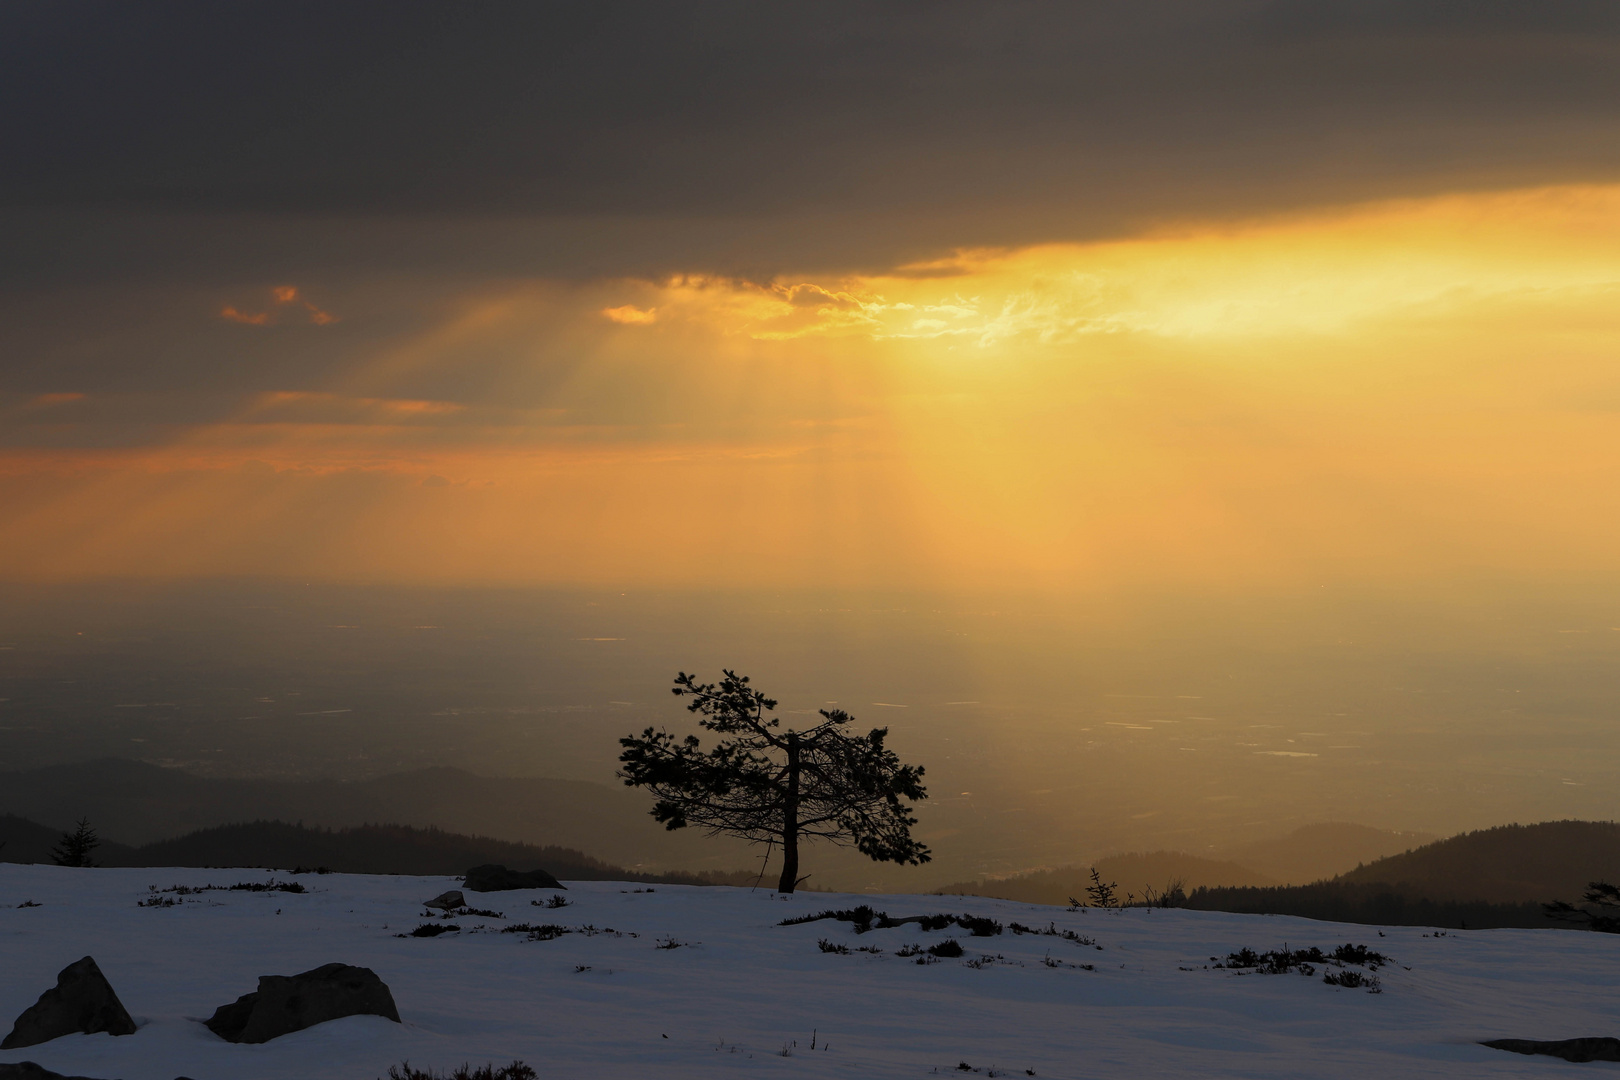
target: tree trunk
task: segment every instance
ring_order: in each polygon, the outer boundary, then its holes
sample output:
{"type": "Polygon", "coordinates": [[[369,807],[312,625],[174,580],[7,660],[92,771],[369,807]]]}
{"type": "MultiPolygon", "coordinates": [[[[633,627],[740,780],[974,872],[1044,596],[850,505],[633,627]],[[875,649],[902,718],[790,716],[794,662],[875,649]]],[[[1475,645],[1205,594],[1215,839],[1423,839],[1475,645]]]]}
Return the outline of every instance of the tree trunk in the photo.
{"type": "Polygon", "coordinates": [[[787,788],[785,797],[782,839],[783,849],[783,867],[778,887],[778,892],[790,894],[794,892],[798,878],[798,814],[800,767],[798,735],[794,732],[789,732],[787,750],[788,765],[787,788]]]}

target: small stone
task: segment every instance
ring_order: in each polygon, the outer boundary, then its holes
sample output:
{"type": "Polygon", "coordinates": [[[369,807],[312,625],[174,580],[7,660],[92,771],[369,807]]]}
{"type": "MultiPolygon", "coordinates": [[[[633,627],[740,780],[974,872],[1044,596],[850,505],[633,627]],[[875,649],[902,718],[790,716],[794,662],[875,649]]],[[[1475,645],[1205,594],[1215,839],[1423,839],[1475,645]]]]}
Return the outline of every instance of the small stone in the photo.
{"type": "Polygon", "coordinates": [[[114,1036],[134,1034],[136,1026],[94,960],[87,956],[65,968],[58,974],[56,986],[45,991],[34,1004],[18,1017],[11,1032],[0,1045],[0,1049],[14,1049],[43,1043],[65,1035],[77,1033],[107,1033],[114,1036]]]}
{"type": "Polygon", "coordinates": [[[379,1015],[399,1024],[400,1017],[388,987],[371,969],[333,963],[292,976],[260,976],[257,991],[244,995],[232,1003],[218,1007],[205,1026],[221,1037],[234,1043],[259,1043],[321,1023],[353,1015],[379,1015]]]}
{"type": "Polygon", "coordinates": [[[554,877],[542,869],[526,872],[513,871],[500,864],[487,864],[467,870],[463,884],[467,890],[478,892],[508,891],[522,889],[565,889],[554,877]]]}
{"type": "Polygon", "coordinates": [[[454,910],[466,905],[463,893],[459,890],[449,890],[424,903],[424,907],[431,909],[438,909],[446,911],[454,910]]]}

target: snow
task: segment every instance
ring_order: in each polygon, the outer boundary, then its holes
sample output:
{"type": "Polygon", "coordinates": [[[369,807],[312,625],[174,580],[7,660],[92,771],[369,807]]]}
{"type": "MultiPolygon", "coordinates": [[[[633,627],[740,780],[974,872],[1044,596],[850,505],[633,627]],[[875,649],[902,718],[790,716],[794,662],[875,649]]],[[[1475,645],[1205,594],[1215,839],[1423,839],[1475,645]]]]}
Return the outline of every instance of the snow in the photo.
{"type": "Polygon", "coordinates": [[[763,890],[569,882],[568,908],[531,907],[551,890],[467,895],[470,903],[521,921],[616,929],[539,941],[493,931],[502,920],[461,916],[463,931],[432,938],[396,938],[424,921],[421,902],[457,885],[453,878],[305,874],[306,894],[205,892],[171,908],[138,907],[149,887],[265,880],[264,870],[75,869],[0,863],[0,1033],[76,958],[92,954],[140,1026],[134,1036],[78,1035],[0,1054],[0,1062],[34,1061],[62,1073],[131,1080],[372,1079],[403,1058],[422,1068],[524,1059],[545,1077],[632,1078],[966,1076],[959,1063],[996,1075],[1056,1078],[1545,1076],[1616,1069],[1491,1051],[1476,1040],[1499,1037],[1552,1038],[1620,1034],[1620,937],[1562,930],[1428,931],[1329,924],[1289,918],[1170,910],[1082,911],[962,897],[799,894],[785,900],[763,890]],[[337,1020],[257,1046],[225,1043],[197,1021],[255,987],[259,974],[292,974],[334,961],[372,967],[391,988],[404,1024],[367,1016],[337,1020]],[[1317,976],[1245,974],[1205,966],[1238,947],[1329,946],[1363,942],[1390,955],[1380,995],[1328,986],[1317,976]],[[778,926],[785,917],[865,903],[894,916],[960,912],[1091,935],[1102,950],[1050,936],[971,937],[959,928],[923,933],[915,924],[858,935],[848,922],[778,926]],[[953,936],[968,955],[923,966],[892,954],[905,943],[934,944],[953,936]],[[883,955],[821,953],[820,940],[884,949],[883,955]],[[1002,958],[978,968],[966,962],[987,954],[1002,958]]]}

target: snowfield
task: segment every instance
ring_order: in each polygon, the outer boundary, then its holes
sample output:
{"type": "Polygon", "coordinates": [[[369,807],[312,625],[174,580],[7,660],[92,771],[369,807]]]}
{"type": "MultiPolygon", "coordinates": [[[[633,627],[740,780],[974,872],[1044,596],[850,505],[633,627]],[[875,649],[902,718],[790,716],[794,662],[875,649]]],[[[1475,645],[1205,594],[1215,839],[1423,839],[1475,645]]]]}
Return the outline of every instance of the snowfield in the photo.
{"type": "Polygon", "coordinates": [[[266,881],[264,870],[76,869],[0,864],[0,1036],[70,962],[91,954],[140,1026],[134,1036],[78,1035],[0,1054],[0,1062],[32,1060],[61,1073],[127,1080],[373,1079],[401,1060],[433,1068],[524,1059],[544,1077],[614,1078],[749,1077],[919,1077],[950,1074],[1067,1078],[1223,1077],[1466,1077],[1613,1074],[1620,1066],[1514,1055],[1478,1046],[1477,1039],[1620,1035],[1620,936],[1541,930],[1448,931],[1350,926],[1287,918],[1169,910],[1081,911],[962,897],[799,894],[784,900],[765,890],[570,882],[567,908],[541,908],[551,889],[466,896],[506,918],[456,917],[463,930],[430,938],[395,937],[427,921],[421,902],[457,885],[455,878],[301,875],[307,894],[212,892],[183,896],[178,907],[137,907],[157,887],[266,881]],[[255,987],[259,974],[292,974],[334,961],[373,968],[391,988],[404,1024],[368,1016],[338,1020],[259,1045],[227,1044],[198,1022],[255,987]],[[1235,950],[1338,945],[1364,943],[1389,955],[1378,994],[1327,985],[1316,975],[1239,973],[1205,966],[1235,950]],[[926,933],[915,924],[858,934],[847,921],[778,926],[784,918],[863,903],[896,917],[951,912],[1077,932],[1102,948],[1048,935],[970,936],[958,926],[926,933]],[[921,965],[894,952],[953,938],[965,946],[965,956],[921,965]],[[497,929],[509,923],[559,924],[577,931],[545,941],[497,929]],[[853,951],[821,952],[820,938],[853,951]]]}

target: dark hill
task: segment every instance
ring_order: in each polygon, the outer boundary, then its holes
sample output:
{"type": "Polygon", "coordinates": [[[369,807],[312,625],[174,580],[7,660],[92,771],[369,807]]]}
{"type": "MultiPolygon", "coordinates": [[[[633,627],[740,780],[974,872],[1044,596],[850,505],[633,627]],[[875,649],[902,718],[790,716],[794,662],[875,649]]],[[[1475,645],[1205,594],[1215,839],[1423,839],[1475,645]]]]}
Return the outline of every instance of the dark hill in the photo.
{"type": "Polygon", "coordinates": [[[0,774],[0,812],[59,826],[87,816],[106,838],[135,846],[231,823],[275,820],[341,830],[382,821],[521,843],[536,842],[590,852],[616,864],[645,867],[715,868],[742,865],[757,857],[746,845],[706,839],[696,829],[670,833],[651,820],[647,795],[618,786],[557,779],[484,777],[453,768],[434,768],[352,782],[206,778],[137,761],[106,759],[0,774]]]}
{"type": "Polygon", "coordinates": [[[1566,924],[1546,918],[1539,903],[1497,904],[1481,901],[1438,901],[1381,883],[1353,883],[1330,881],[1301,886],[1266,888],[1223,888],[1195,890],[1184,906],[1197,910],[1283,915],[1335,922],[1396,926],[1400,925],[1482,929],[1500,927],[1570,927],[1566,924]]]}
{"type": "Polygon", "coordinates": [[[1284,888],[1213,888],[1195,891],[1186,905],[1197,909],[1294,915],[1334,921],[1459,927],[1568,925],[1546,919],[1540,905],[1558,899],[1577,901],[1591,880],[1620,881],[1620,823],[1565,820],[1528,825],[1509,825],[1466,833],[1371,862],[1328,881],[1284,888]]]}
{"type": "MultiPolygon", "coordinates": [[[[1238,864],[1164,851],[1111,856],[1097,860],[1096,867],[1104,880],[1118,883],[1121,900],[1129,893],[1139,899],[1148,895],[1148,891],[1161,892],[1177,882],[1187,889],[1210,886],[1274,885],[1272,880],[1238,864]]],[[[934,890],[942,894],[976,895],[1031,903],[1065,905],[1071,897],[1085,897],[1085,888],[1090,884],[1089,867],[1072,866],[1021,874],[999,879],[955,883],[934,890]]]]}
{"type": "Polygon", "coordinates": [[[1438,837],[1426,833],[1390,831],[1352,823],[1334,822],[1307,825],[1280,836],[1222,852],[1220,857],[1253,870],[1277,883],[1304,884],[1334,877],[1357,866],[1433,843],[1438,837]]]}
{"type": "MultiPolygon", "coordinates": [[[[698,884],[750,884],[755,878],[746,872],[720,872],[648,874],[627,870],[570,848],[532,845],[406,826],[378,825],[332,830],[271,821],[218,826],[136,848],[104,843],[92,855],[99,865],[130,867],[252,867],[281,869],[322,868],[349,873],[431,875],[457,875],[478,864],[497,863],[524,869],[542,867],[563,880],[622,880],[698,884]]],[[[1,862],[51,862],[50,851],[62,835],[57,830],[10,816],[0,818],[1,862]]]]}
{"type": "Polygon", "coordinates": [[[215,827],[132,849],[117,862],[111,856],[102,860],[103,865],[154,866],[250,866],[271,868],[324,867],[338,872],[373,874],[460,874],[476,864],[495,863],[524,868],[543,867],[557,877],[578,880],[624,879],[629,872],[570,848],[530,845],[405,826],[374,825],[338,830],[317,829],[273,820],[215,827]]]}
{"type": "MultiPolygon", "coordinates": [[[[52,863],[51,852],[62,839],[62,831],[12,815],[0,815],[0,862],[25,863],[52,863]]],[[[92,854],[93,861],[102,862],[108,857],[123,858],[133,849],[106,840],[92,854]]]]}
{"type": "MultiPolygon", "coordinates": [[[[1208,856],[1169,851],[1109,855],[1094,863],[1104,880],[1118,883],[1121,897],[1130,892],[1139,898],[1179,881],[1186,890],[1269,887],[1290,883],[1301,884],[1331,877],[1364,863],[1433,841],[1429,834],[1390,831],[1348,823],[1321,823],[1300,827],[1286,834],[1208,856]]],[[[979,895],[1033,903],[1066,904],[1069,897],[1082,897],[1089,882],[1089,864],[1038,870],[1002,878],[952,883],[935,890],[945,894],[979,895]]]]}
{"type": "Polygon", "coordinates": [[[1338,881],[1357,884],[1380,883],[1399,886],[1401,892],[1441,900],[1525,903],[1577,898],[1592,880],[1620,881],[1620,823],[1565,820],[1528,825],[1508,825],[1467,833],[1375,861],[1339,876],[1338,881]]]}

